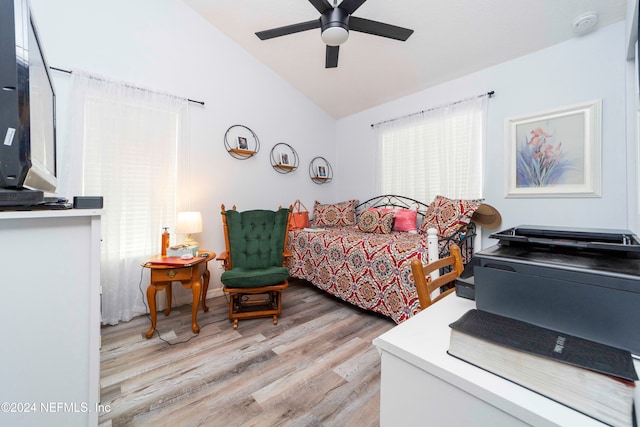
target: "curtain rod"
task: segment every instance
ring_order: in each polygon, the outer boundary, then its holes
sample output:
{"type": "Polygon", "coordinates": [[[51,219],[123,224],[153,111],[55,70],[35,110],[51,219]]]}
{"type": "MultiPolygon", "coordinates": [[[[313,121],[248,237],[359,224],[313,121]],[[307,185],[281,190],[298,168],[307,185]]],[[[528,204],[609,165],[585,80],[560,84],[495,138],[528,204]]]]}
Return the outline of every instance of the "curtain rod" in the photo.
{"type": "MultiPolygon", "coordinates": [[[[408,118],[417,115],[422,114],[426,112],[433,111],[444,106],[440,106],[438,107],[434,107],[429,109],[399,117],[371,124],[372,128],[383,124],[388,123],[402,119],[408,118]]],[[[484,94],[478,95],[478,98],[486,96],[490,98],[496,93],[494,91],[490,91],[484,94]]],[[[445,105],[453,105],[464,101],[455,101],[445,105]]]]}
{"type": "MultiPolygon", "coordinates": [[[[49,66],[50,69],[61,72],[69,74],[72,74],[72,71],[51,66],[49,66]]],[[[191,99],[187,98],[188,101],[194,103],[196,103],[204,106],[205,104],[204,102],[191,99]]],[[[141,89],[143,88],[138,88],[141,89]]]]}

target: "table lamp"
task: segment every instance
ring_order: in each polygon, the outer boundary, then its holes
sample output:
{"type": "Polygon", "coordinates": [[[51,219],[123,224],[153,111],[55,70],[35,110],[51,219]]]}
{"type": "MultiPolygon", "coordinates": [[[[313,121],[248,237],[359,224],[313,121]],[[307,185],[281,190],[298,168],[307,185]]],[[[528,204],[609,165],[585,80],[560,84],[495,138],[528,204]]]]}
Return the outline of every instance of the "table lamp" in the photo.
{"type": "Polygon", "coordinates": [[[176,233],[183,234],[187,235],[183,245],[197,247],[199,243],[191,238],[193,233],[199,233],[203,231],[203,222],[201,213],[197,211],[188,211],[186,212],[179,212],[177,218],[176,229],[176,233]]]}

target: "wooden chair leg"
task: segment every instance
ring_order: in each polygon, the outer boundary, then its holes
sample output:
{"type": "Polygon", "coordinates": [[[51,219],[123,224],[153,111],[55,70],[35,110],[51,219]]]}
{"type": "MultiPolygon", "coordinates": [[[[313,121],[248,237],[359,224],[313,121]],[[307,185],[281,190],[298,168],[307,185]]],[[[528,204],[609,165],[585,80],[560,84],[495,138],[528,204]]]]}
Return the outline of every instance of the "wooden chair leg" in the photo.
{"type": "Polygon", "coordinates": [[[233,309],[234,305],[236,302],[237,294],[230,294],[229,297],[229,319],[232,320],[233,320],[233,309]]]}

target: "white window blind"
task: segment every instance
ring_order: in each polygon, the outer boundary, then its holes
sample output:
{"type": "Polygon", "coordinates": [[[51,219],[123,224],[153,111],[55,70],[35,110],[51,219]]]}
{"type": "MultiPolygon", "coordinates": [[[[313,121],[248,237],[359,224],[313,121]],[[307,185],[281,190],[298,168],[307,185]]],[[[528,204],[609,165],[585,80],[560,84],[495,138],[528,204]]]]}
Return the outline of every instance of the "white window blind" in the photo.
{"type": "Polygon", "coordinates": [[[451,198],[477,199],[482,197],[483,156],[487,101],[487,95],[471,98],[400,119],[385,122],[379,125],[379,189],[381,194],[398,194],[430,203],[438,194],[451,198]]]}

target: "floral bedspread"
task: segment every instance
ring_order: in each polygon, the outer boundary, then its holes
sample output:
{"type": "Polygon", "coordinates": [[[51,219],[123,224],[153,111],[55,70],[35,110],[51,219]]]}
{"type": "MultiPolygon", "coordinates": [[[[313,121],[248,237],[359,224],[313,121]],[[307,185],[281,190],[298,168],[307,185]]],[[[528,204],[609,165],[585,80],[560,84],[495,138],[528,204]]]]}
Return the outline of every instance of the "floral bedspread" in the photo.
{"type": "Polygon", "coordinates": [[[424,264],[428,262],[427,235],[396,232],[389,234],[363,233],[355,226],[326,228],[326,231],[314,231],[294,230],[290,231],[288,245],[293,255],[289,260],[290,276],[304,279],[335,296],[362,308],[380,313],[400,323],[416,314],[419,310],[419,302],[412,275],[410,263],[413,258],[421,259],[424,264]]]}

